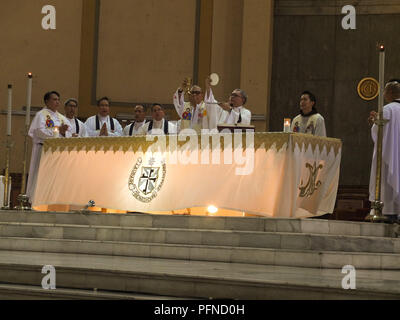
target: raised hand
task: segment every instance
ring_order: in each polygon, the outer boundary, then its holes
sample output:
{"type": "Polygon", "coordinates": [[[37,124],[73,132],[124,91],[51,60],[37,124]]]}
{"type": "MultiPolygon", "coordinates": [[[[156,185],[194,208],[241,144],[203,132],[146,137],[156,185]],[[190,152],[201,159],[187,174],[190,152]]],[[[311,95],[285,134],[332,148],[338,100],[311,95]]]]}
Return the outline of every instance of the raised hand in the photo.
{"type": "Polygon", "coordinates": [[[65,134],[68,129],[69,126],[65,124],[63,124],[59,127],[59,131],[60,135],[64,136],[65,138],[65,134]]]}
{"type": "Polygon", "coordinates": [[[371,125],[373,125],[375,121],[376,120],[378,115],[376,111],[371,111],[368,119],[368,123],[371,125]]]}

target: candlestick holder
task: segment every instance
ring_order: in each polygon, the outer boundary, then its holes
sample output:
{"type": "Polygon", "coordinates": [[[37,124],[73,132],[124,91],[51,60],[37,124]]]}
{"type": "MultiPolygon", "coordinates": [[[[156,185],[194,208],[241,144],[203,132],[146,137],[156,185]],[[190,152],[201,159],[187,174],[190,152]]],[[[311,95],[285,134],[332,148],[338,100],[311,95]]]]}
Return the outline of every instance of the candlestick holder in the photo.
{"type": "Polygon", "coordinates": [[[9,170],[10,156],[11,148],[13,147],[13,143],[10,136],[8,135],[7,134],[6,147],[6,165],[5,169],[4,186],[4,197],[3,206],[0,210],[11,210],[9,200],[9,196],[10,190],[9,186],[10,182],[9,170]]]}
{"type": "Polygon", "coordinates": [[[383,118],[384,89],[385,56],[385,48],[382,44],[379,48],[380,53],[379,56],[379,88],[378,111],[378,116],[375,120],[375,124],[378,128],[376,156],[376,168],[375,191],[375,201],[371,201],[371,210],[369,215],[365,219],[366,221],[371,222],[387,222],[390,220],[383,215],[383,210],[384,204],[381,199],[382,163],[383,135],[383,131],[384,127],[388,120],[383,118]]]}
{"type": "Polygon", "coordinates": [[[25,125],[24,146],[23,168],[23,170],[21,188],[20,194],[18,195],[17,199],[20,205],[15,207],[16,210],[31,210],[30,206],[29,205],[29,198],[26,194],[26,164],[27,160],[28,144],[28,135],[29,125],[25,125]]]}

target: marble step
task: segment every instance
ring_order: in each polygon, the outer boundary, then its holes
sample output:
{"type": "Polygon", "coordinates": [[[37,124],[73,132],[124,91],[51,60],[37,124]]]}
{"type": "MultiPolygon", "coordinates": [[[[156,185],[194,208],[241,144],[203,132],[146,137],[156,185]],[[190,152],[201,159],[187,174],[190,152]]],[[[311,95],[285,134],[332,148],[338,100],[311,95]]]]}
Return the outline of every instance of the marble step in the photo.
{"type": "Polygon", "coordinates": [[[169,215],[127,214],[107,214],[91,212],[89,213],[78,213],[74,212],[68,213],[43,212],[31,211],[0,211],[0,222],[48,223],[49,224],[71,224],[97,226],[134,227],[161,228],[198,229],[217,230],[224,230],[282,232],[307,233],[321,234],[363,236],[388,237],[394,237],[397,226],[385,224],[378,224],[343,221],[312,219],[291,219],[248,217],[243,218],[239,217],[217,217],[195,216],[169,215]]]}
{"type": "Polygon", "coordinates": [[[400,270],[400,254],[325,251],[311,250],[297,250],[239,247],[200,245],[167,244],[155,243],[124,242],[106,241],[78,240],[62,240],[27,238],[0,238],[0,250],[11,251],[25,251],[55,253],[84,254],[118,256],[152,258],[176,259],[190,261],[209,261],[231,263],[240,263],[283,266],[319,268],[341,268],[346,265],[351,265],[358,269],[395,270],[400,270]]]}
{"type": "Polygon", "coordinates": [[[44,265],[53,265],[56,271],[56,287],[85,290],[97,289],[102,290],[167,296],[224,299],[370,299],[400,299],[400,271],[356,270],[356,290],[344,290],[342,286],[343,274],[341,269],[302,268],[269,266],[233,263],[187,261],[163,259],[91,255],[6,251],[0,251],[0,283],[40,286],[43,276],[41,270],[44,265]]]}
{"type": "Polygon", "coordinates": [[[237,247],[271,248],[284,249],[359,252],[400,253],[400,239],[358,236],[344,236],[298,233],[272,232],[238,231],[217,230],[154,228],[110,227],[103,226],[55,225],[32,223],[1,222],[0,227],[0,237],[12,237],[85,240],[157,243],[230,246],[237,247]]]}
{"type": "Polygon", "coordinates": [[[44,290],[41,286],[8,284],[0,283],[0,300],[159,300],[163,301],[166,300],[170,301],[177,300],[177,301],[186,300],[186,298],[181,297],[165,296],[151,295],[145,294],[123,293],[114,292],[97,290],[98,289],[92,290],[68,289],[56,287],[56,290],[44,290]]]}

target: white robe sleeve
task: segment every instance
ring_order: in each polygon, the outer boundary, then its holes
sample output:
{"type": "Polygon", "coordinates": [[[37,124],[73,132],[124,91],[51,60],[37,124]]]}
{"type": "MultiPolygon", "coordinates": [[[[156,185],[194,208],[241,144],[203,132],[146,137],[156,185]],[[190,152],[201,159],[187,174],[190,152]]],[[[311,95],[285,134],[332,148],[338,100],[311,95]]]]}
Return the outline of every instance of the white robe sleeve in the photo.
{"type": "Polygon", "coordinates": [[[177,134],[177,126],[169,121],[168,122],[168,133],[171,134],[177,134]]]}
{"type": "MultiPolygon", "coordinates": [[[[114,123],[114,132],[111,132],[111,128],[109,129],[108,130],[108,136],[115,136],[113,137],[119,136],[123,136],[123,131],[122,127],[117,119],[112,118],[114,123]]],[[[108,122],[107,125],[107,129],[109,125],[109,123],[108,122]]],[[[111,120],[111,117],[110,118],[111,120]]]]}
{"type": "MultiPolygon", "coordinates": [[[[68,126],[68,128],[65,133],[65,138],[71,138],[72,136],[72,129],[71,125],[68,124],[70,123],[66,123],[68,126]]],[[[60,137],[62,137],[61,134],[60,137]]]]}
{"type": "Polygon", "coordinates": [[[46,127],[46,119],[43,115],[43,113],[39,111],[35,116],[31,124],[28,135],[32,137],[34,139],[42,140],[53,137],[54,133],[52,129],[46,127]]]}
{"type": "MultiPolygon", "coordinates": [[[[46,119],[43,113],[44,112],[39,111],[35,116],[31,124],[28,134],[30,136],[33,138],[35,143],[41,142],[46,139],[55,137],[54,136],[54,132],[52,128],[47,128],[46,125],[46,119]]],[[[68,128],[65,134],[65,137],[68,138],[72,136],[72,131],[70,123],[67,119],[65,119],[60,116],[58,120],[59,120],[59,123],[54,123],[57,125],[61,124],[61,121],[65,121],[63,122],[68,125],[68,128]]],[[[62,137],[61,134],[60,137],[62,137]]]]}
{"type": "MultiPolygon", "coordinates": [[[[241,120],[242,118],[241,124],[246,125],[250,125],[251,121],[251,113],[248,109],[242,108],[241,113],[236,111],[234,110],[232,110],[230,116],[228,112],[228,118],[230,117],[232,124],[237,124],[239,120],[241,114],[241,120]]],[[[227,120],[226,118],[225,121],[227,120]]]]}
{"type": "Polygon", "coordinates": [[[326,131],[324,119],[321,115],[320,118],[319,116],[316,122],[316,125],[315,136],[319,136],[326,137],[326,131]]]}
{"type": "Polygon", "coordinates": [[[142,126],[139,128],[138,133],[140,135],[147,135],[148,131],[149,125],[150,122],[145,123],[143,126],[142,126]]]}
{"type": "Polygon", "coordinates": [[[245,125],[249,125],[251,124],[251,120],[252,114],[250,110],[246,109],[245,109],[243,110],[242,111],[242,121],[241,123],[245,125]]]}
{"type": "Polygon", "coordinates": [[[135,124],[132,123],[126,126],[125,127],[123,130],[123,136],[130,136],[129,134],[131,126],[135,124]]]}
{"type": "Polygon", "coordinates": [[[99,136],[99,130],[95,130],[95,116],[91,116],[93,117],[88,118],[85,123],[86,129],[87,129],[87,133],[89,137],[94,137],[99,136]]]}
{"type": "Polygon", "coordinates": [[[220,106],[215,103],[219,103],[218,102],[214,97],[211,87],[208,93],[207,91],[206,94],[204,101],[206,105],[207,116],[208,120],[208,126],[209,130],[216,129],[219,123],[224,122],[220,120],[222,120],[226,119],[227,112],[220,107],[220,106]]]}
{"type": "Polygon", "coordinates": [[[184,111],[184,95],[182,92],[179,96],[178,90],[179,90],[178,88],[173,97],[173,101],[176,111],[180,118],[182,118],[182,115],[184,111]]]}
{"type": "Polygon", "coordinates": [[[86,125],[84,123],[80,121],[78,121],[78,122],[80,126],[80,132],[79,136],[82,137],[87,137],[89,136],[88,133],[86,125]]]}

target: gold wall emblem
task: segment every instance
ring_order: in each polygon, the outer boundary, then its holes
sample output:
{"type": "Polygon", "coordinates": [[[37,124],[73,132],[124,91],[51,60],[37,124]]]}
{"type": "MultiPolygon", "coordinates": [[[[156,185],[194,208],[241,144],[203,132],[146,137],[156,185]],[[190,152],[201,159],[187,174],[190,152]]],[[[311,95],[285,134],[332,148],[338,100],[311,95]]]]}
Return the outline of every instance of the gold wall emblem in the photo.
{"type": "Polygon", "coordinates": [[[299,188],[300,192],[299,196],[303,198],[306,197],[311,197],[314,193],[319,187],[322,183],[321,181],[317,180],[318,172],[324,167],[321,163],[317,168],[316,162],[314,162],[314,165],[309,164],[311,163],[306,163],[306,168],[309,169],[309,176],[308,181],[306,185],[303,185],[303,180],[301,180],[301,183],[299,188]]]}
{"type": "Polygon", "coordinates": [[[378,96],[379,92],[379,84],[377,80],[373,78],[369,77],[362,79],[359,83],[357,89],[359,96],[364,100],[369,101],[374,99],[378,96]]]}
{"type": "Polygon", "coordinates": [[[138,200],[142,202],[147,203],[151,202],[155,198],[156,198],[163,185],[165,179],[166,173],[166,164],[164,159],[158,160],[158,161],[152,156],[149,161],[147,166],[143,166],[143,160],[140,156],[130,174],[128,184],[129,189],[134,197],[138,200]]]}

